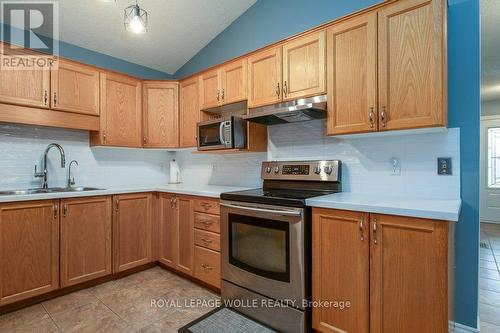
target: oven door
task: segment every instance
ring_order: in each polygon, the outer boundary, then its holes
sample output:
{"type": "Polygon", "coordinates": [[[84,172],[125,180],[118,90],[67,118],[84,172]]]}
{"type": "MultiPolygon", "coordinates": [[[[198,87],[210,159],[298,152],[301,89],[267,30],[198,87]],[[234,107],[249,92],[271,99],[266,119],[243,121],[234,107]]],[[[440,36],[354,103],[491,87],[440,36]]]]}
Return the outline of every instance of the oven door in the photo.
{"type": "Polygon", "coordinates": [[[230,138],[226,138],[225,127],[225,123],[224,119],[217,119],[217,120],[198,123],[197,127],[198,139],[198,150],[208,150],[217,149],[232,148],[231,146],[232,144],[230,138]]]}
{"type": "Polygon", "coordinates": [[[302,302],[305,298],[304,210],[299,208],[236,202],[224,200],[221,204],[221,229],[222,279],[257,293],[277,300],[281,300],[290,305],[303,309],[302,302]]]}

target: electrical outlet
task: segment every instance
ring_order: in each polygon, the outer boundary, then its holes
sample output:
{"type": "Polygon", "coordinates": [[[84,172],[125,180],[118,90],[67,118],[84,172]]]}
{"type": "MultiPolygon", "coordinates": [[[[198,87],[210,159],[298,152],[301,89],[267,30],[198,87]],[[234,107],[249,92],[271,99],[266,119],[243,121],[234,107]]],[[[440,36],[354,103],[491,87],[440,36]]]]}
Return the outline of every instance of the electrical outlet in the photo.
{"type": "Polygon", "coordinates": [[[445,158],[439,157],[437,160],[437,171],[438,175],[452,175],[452,159],[450,158],[445,158]]]}
{"type": "Polygon", "coordinates": [[[399,159],[397,158],[392,158],[391,161],[392,168],[391,173],[391,175],[396,176],[401,176],[401,163],[399,159]]]}

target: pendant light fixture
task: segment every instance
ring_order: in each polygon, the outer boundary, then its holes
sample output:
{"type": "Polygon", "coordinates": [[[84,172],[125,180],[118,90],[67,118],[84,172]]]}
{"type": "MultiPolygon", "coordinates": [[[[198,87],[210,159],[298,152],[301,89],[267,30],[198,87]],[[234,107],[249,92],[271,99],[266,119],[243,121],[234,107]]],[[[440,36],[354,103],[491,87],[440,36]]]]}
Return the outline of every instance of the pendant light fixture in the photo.
{"type": "Polygon", "coordinates": [[[142,33],[147,31],[148,19],[148,13],[138,5],[137,0],[136,3],[125,8],[124,13],[124,22],[125,28],[129,31],[136,33],[142,33]]]}

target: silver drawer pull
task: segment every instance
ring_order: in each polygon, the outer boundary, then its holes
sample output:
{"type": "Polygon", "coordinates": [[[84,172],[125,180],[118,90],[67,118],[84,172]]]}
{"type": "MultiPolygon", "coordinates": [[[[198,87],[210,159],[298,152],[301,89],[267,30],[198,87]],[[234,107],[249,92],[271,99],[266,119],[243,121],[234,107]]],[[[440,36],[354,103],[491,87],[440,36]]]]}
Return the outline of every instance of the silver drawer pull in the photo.
{"type": "Polygon", "coordinates": [[[213,221],[209,220],[200,220],[198,221],[202,223],[207,226],[214,224],[213,223],[213,221]]]}
{"type": "Polygon", "coordinates": [[[203,264],[200,266],[206,270],[213,270],[213,266],[212,268],[211,266],[206,264],[203,264]]]}
{"type": "Polygon", "coordinates": [[[209,239],[206,239],[202,238],[201,240],[206,243],[211,244],[213,241],[209,239]]]}

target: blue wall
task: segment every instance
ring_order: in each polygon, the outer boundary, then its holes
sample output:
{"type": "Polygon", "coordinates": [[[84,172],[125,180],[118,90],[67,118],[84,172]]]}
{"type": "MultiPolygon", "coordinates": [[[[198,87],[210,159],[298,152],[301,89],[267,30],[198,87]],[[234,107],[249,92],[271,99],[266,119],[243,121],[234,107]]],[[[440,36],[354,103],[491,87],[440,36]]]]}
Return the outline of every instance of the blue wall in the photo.
{"type": "MultiPolygon", "coordinates": [[[[120,72],[145,79],[169,79],[173,78],[173,75],[144,66],[94,51],[61,41],[59,43],[59,55],[62,57],[88,64],[115,71],[120,72]]],[[[5,28],[3,24],[1,28],[5,28]]],[[[10,42],[7,38],[6,42],[10,42]]]]}
{"type": "MultiPolygon", "coordinates": [[[[448,19],[449,76],[448,81],[449,127],[461,127],[461,181],[463,206],[460,220],[456,225],[456,267],[455,302],[456,316],[455,321],[471,327],[477,327],[479,222],[479,129],[480,107],[479,4],[479,0],[449,0],[448,19]]],[[[204,48],[174,75],[179,78],[263,46],[328,21],[376,3],[376,0],[330,1],[326,0],[301,1],[297,0],[260,0],[241,16],[204,48]]]]}

